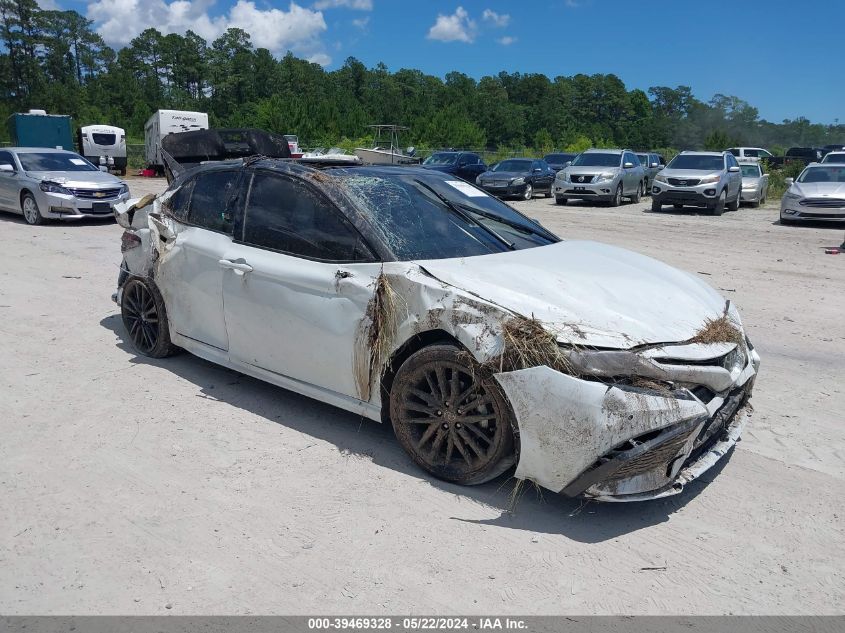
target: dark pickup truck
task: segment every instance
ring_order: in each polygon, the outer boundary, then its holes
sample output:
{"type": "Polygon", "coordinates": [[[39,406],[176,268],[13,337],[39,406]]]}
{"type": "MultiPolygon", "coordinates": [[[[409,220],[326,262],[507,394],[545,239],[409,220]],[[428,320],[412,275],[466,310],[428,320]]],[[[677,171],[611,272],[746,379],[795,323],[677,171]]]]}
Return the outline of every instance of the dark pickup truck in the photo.
{"type": "Polygon", "coordinates": [[[823,149],[810,147],[792,147],[787,150],[785,156],[775,156],[765,159],[770,169],[780,169],[789,163],[800,162],[806,165],[815,162],[819,162],[827,152],[823,149]]]}

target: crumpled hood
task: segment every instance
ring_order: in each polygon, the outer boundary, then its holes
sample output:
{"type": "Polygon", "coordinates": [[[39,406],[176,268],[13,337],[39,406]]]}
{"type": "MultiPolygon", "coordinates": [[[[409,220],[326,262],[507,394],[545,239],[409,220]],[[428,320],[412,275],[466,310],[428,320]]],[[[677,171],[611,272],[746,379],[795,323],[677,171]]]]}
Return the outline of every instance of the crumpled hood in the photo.
{"type": "Polygon", "coordinates": [[[77,172],[51,171],[29,171],[25,173],[30,177],[38,180],[54,182],[69,187],[84,187],[101,188],[116,187],[121,185],[123,182],[113,175],[100,171],[77,172]]]}
{"type": "Polygon", "coordinates": [[[536,318],[556,334],[559,342],[611,348],[625,349],[645,344],[685,341],[695,336],[706,320],[718,318],[724,314],[726,302],[716,291],[695,276],[648,257],[616,247],[591,241],[565,241],[556,244],[517,251],[465,258],[419,261],[419,265],[440,280],[521,315],[536,318]]]}
{"type": "Polygon", "coordinates": [[[845,183],[835,182],[819,182],[815,183],[794,183],[791,187],[789,193],[793,193],[802,197],[823,197],[828,196],[840,198],[845,196],[845,183]]]}

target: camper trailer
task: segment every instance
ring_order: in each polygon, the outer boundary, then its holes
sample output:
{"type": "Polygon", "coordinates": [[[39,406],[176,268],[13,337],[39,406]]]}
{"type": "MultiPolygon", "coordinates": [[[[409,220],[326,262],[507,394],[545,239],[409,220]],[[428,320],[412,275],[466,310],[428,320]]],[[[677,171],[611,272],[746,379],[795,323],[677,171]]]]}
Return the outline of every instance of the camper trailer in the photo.
{"type": "Polygon", "coordinates": [[[172,110],[159,110],[148,119],[145,125],[145,159],[150,168],[159,173],[163,173],[164,166],[160,151],[162,138],[172,133],[176,133],[208,129],[208,117],[207,113],[172,110]]]}
{"type": "Polygon", "coordinates": [[[79,153],[95,165],[106,167],[111,171],[117,171],[122,175],[126,175],[127,161],[127,155],[125,130],[121,128],[107,125],[88,125],[80,128],[78,134],[79,153]]]}

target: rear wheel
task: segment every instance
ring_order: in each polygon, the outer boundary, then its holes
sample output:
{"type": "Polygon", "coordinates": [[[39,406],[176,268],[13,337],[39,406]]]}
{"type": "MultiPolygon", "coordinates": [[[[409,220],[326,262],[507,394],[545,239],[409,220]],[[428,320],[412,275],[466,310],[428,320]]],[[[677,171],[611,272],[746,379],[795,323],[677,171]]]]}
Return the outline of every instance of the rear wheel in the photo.
{"type": "Polygon", "coordinates": [[[452,482],[469,485],[482,483],[500,475],[515,462],[514,440],[509,407],[495,379],[483,373],[469,354],[452,345],[441,344],[426,347],[410,356],[398,370],[390,392],[390,417],[396,435],[400,443],[418,465],[434,476],[452,482]]]}
{"type": "Polygon", "coordinates": [[[27,223],[31,225],[39,225],[44,223],[45,219],[41,214],[34,196],[30,193],[26,193],[22,196],[21,203],[21,207],[24,218],[27,223]]]}
{"type": "Polygon", "coordinates": [[[568,201],[567,198],[559,197],[555,197],[556,204],[561,205],[566,205],[568,201]]]}
{"type": "Polygon", "coordinates": [[[656,199],[652,199],[651,210],[652,213],[657,213],[662,211],[662,205],[656,199]]]}
{"type": "Polygon", "coordinates": [[[156,288],[151,284],[139,278],[131,278],[124,284],[121,300],[121,313],[123,322],[135,350],[143,355],[156,358],[166,357],[174,353],[179,349],[170,340],[168,323],[164,303],[156,288]]]}

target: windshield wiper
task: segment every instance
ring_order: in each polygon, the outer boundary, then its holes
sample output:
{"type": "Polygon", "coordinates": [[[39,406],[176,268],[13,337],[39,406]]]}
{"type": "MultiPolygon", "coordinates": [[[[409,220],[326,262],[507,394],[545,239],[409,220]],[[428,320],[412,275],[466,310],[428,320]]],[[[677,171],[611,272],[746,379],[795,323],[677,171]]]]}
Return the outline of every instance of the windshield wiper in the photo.
{"type": "Polygon", "coordinates": [[[465,203],[453,203],[470,212],[500,223],[515,229],[522,233],[536,235],[540,236],[546,239],[552,239],[551,235],[541,227],[542,231],[539,231],[531,227],[513,222],[495,214],[487,212],[481,209],[465,203]]]}
{"type": "Polygon", "coordinates": [[[509,241],[503,237],[493,229],[473,218],[459,208],[466,205],[459,205],[453,202],[426,183],[415,179],[415,182],[429,191],[456,215],[469,224],[477,226],[503,244],[510,250],[516,250],[515,243],[509,241]]]}

